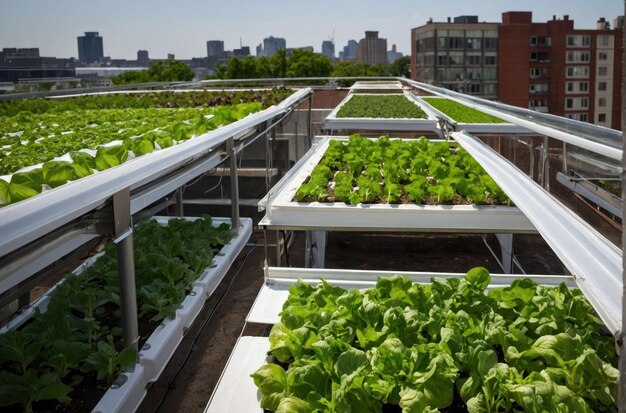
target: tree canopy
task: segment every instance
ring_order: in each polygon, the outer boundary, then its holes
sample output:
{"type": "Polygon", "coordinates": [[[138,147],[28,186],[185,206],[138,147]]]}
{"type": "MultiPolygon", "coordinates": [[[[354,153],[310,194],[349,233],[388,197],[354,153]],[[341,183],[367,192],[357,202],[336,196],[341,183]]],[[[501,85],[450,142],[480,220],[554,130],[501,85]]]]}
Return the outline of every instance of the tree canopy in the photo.
{"type": "Polygon", "coordinates": [[[262,57],[256,58],[249,56],[242,59],[235,57],[231,58],[227,63],[217,65],[213,78],[224,79],[282,78],[313,77],[356,77],[379,76],[402,76],[409,77],[410,56],[402,57],[391,64],[377,65],[368,65],[362,62],[337,62],[333,64],[328,58],[310,51],[295,49],[288,58],[285,51],[280,51],[270,57],[262,57]]]}
{"type": "Polygon", "coordinates": [[[170,59],[166,65],[161,60],[154,62],[148,70],[138,71],[129,71],[121,74],[113,78],[112,80],[114,84],[144,83],[151,82],[161,82],[184,81],[191,81],[195,75],[193,71],[184,63],[170,59]]]}

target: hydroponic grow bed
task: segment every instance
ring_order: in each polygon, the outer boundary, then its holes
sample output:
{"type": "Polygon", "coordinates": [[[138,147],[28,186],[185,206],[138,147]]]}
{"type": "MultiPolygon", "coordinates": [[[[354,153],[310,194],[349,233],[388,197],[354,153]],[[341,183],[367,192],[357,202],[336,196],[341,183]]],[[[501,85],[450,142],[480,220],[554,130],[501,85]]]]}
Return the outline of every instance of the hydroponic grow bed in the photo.
{"type": "Polygon", "coordinates": [[[265,216],[259,224],[269,229],[333,230],[404,231],[429,232],[446,232],[459,231],[471,233],[530,233],[537,231],[517,207],[495,205],[427,205],[401,204],[368,204],[348,205],[342,202],[327,203],[317,202],[293,202],[294,195],[323,157],[332,139],[346,140],[346,137],[322,137],[317,145],[311,149],[271,191],[269,196],[264,200],[265,216]]]}
{"type": "Polygon", "coordinates": [[[480,134],[493,134],[497,135],[506,134],[533,134],[535,133],[523,127],[503,121],[490,115],[485,114],[468,106],[464,106],[457,102],[449,100],[445,98],[433,96],[421,98],[425,105],[439,117],[446,119],[454,126],[457,131],[463,130],[469,133],[480,134]],[[449,105],[445,109],[437,104],[439,100],[449,105]]]}
{"type": "MultiPolygon", "coordinates": [[[[158,378],[186,332],[201,310],[207,298],[211,295],[249,239],[252,231],[252,220],[248,218],[241,218],[239,231],[213,258],[212,263],[202,271],[198,278],[194,281],[190,292],[178,306],[173,316],[165,318],[156,328],[140,349],[137,364],[120,374],[93,410],[101,413],[134,411],[138,407],[146,393],[146,387],[158,378]]],[[[8,324],[0,330],[0,334],[16,329],[28,322],[38,311],[42,313],[46,312],[52,296],[57,288],[64,283],[64,279],[8,324]]],[[[74,273],[79,275],[94,264],[102,254],[98,254],[77,268],[74,273]]],[[[230,224],[230,218],[212,218],[212,226],[217,227],[223,224],[230,224]]],[[[177,217],[154,217],[160,225],[166,225],[169,220],[177,217]]],[[[193,221],[199,218],[185,217],[186,221],[193,221]]]]}
{"type": "Polygon", "coordinates": [[[401,131],[424,132],[437,132],[437,120],[435,114],[420,99],[405,91],[403,94],[407,101],[412,103],[425,113],[425,118],[397,118],[390,117],[386,118],[378,117],[337,117],[340,110],[353,99],[358,99],[364,97],[369,97],[374,98],[379,97],[392,96],[399,99],[401,95],[395,94],[390,95],[380,94],[350,94],[324,119],[324,129],[333,130],[360,130],[383,131],[401,131]]]}
{"type": "MultiPolygon", "coordinates": [[[[208,404],[205,412],[237,411],[264,411],[260,406],[262,394],[258,392],[251,375],[255,370],[251,364],[255,363],[258,368],[274,361],[266,354],[270,346],[271,338],[249,337],[240,337],[236,345],[208,404]]],[[[338,270],[320,270],[285,268],[268,268],[265,282],[246,321],[274,324],[281,320],[278,314],[283,308],[283,304],[289,293],[287,289],[297,283],[300,277],[305,283],[319,284],[319,277],[323,277],[328,282],[326,289],[338,286],[348,289],[356,289],[371,288],[377,284],[377,278],[392,276],[394,272],[338,270]]],[[[575,284],[572,276],[532,276],[528,277],[500,275],[492,275],[487,289],[509,287],[511,283],[521,289],[534,287],[526,284],[523,278],[529,278],[534,282],[543,286],[556,286],[562,283],[572,288],[575,284]]],[[[445,274],[401,273],[413,282],[430,284],[430,276],[462,278],[465,274],[445,274]]],[[[306,380],[307,374],[300,376],[296,374],[289,379],[292,386],[306,380]]],[[[443,366],[437,365],[435,370],[429,370],[431,375],[440,373],[443,366]]],[[[567,335],[546,336],[565,340],[567,335]]],[[[540,337],[537,343],[541,341],[549,347],[547,339],[540,337]]],[[[513,355],[507,353],[509,363],[514,362],[513,355]]],[[[399,366],[393,369],[395,374],[402,369],[399,366]]],[[[612,346],[607,346],[601,351],[612,350],[612,346]]],[[[495,364],[503,354],[489,363],[495,364]]],[[[528,381],[527,385],[536,386],[535,382],[528,381]]],[[[286,393],[278,399],[289,398],[286,393]]],[[[323,301],[318,301],[320,308],[324,306],[323,301]]],[[[389,289],[388,294],[393,297],[393,291],[389,289]]],[[[368,339],[360,336],[359,342],[368,339]]],[[[605,337],[605,341],[610,341],[611,337],[605,337]]],[[[269,376],[265,376],[268,381],[273,379],[269,376]]],[[[561,355],[568,359],[572,356],[561,355]]],[[[291,387],[295,393],[297,387],[291,387]]],[[[270,373],[266,370],[261,374],[270,373]]],[[[617,370],[613,367],[612,373],[617,370]]],[[[269,399],[264,399],[267,404],[269,399]]]]}

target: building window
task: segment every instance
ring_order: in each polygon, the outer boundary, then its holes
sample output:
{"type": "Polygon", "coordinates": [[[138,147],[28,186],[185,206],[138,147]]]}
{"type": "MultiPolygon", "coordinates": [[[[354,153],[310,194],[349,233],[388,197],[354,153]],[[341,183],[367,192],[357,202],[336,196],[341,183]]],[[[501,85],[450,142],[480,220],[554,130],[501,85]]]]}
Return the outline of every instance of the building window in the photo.
{"type": "Polygon", "coordinates": [[[482,40],[484,40],[484,49],[489,50],[493,50],[497,49],[497,45],[498,41],[497,37],[486,37],[482,40]]]}
{"type": "Polygon", "coordinates": [[[547,78],[548,76],[548,69],[546,68],[530,68],[530,78],[532,79],[547,78]]]}
{"type": "Polygon", "coordinates": [[[440,49],[446,49],[447,43],[447,38],[445,37],[439,37],[438,35],[437,40],[437,48],[440,49]]]}
{"type": "Polygon", "coordinates": [[[606,107],[607,105],[607,99],[605,98],[599,98],[598,101],[598,106],[601,107],[606,107]]]}
{"type": "Polygon", "coordinates": [[[598,121],[599,123],[603,123],[606,122],[606,113],[599,113],[598,116],[598,121]]]}
{"type": "Polygon", "coordinates": [[[437,64],[440,66],[444,66],[448,65],[448,58],[446,54],[437,54],[437,64]]]}
{"type": "Polygon", "coordinates": [[[530,55],[530,61],[537,61],[538,59],[538,53],[536,52],[531,52],[530,55]]]}
{"type": "Polygon", "coordinates": [[[589,62],[590,58],[590,56],[589,52],[575,51],[569,51],[568,53],[567,51],[567,56],[566,61],[569,62],[589,62]]]}
{"type": "Polygon", "coordinates": [[[487,55],[485,56],[484,57],[484,65],[487,66],[491,66],[496,65],[497,61],[496,56],[492,55],[487,55]]]}
{"type": "Polygon", "coordinates": [[[598,91],[606,91],[607,89],[607,82],[599,82],[598,85],[598,91]]]}
{"type": "Polygon", "coordinates": [[[588,82],[580,82],[579,85],[579,92],[588,92],[588,82]]]}
{"type": "Polygon", "coordinates": [[[530,84],[529,87],[529,92],[532,94],[548,93],[548,84],[530,84]]]}
{"type": "Polygon", "coordinates": [[[536,36],[531,36],[530,39],[530,45],[533,46],[537,46],[538,42],[538,37],[536,36]]]}
{"type": "Polygon", "coordinates": [[[598,69],[598,75],[601,76],[607,76],[608,72],[608,68],[605,66],[599,66],[598,69]]]}
{"type": "Polygon", "coordinates": [[[578,120],[583,122],[587,122],[588,121],[588,117],[586,113],[582,113],[578,114],[578,120]]]}
{"type": "Polygon", "coordinates": [[[473,83],[469,85],[469,93],[478,94],[482,93],[481,92],[481,85],[478,83],[473,83]]]}
{"type": "Polygon", "coordinates": [[[580,98],[580,107],[583,108],[588,108],[588,99],[586,98],[580,98]]]}
{"type": "Polygon", "coordinates": [[[483,91],[484,95],[496,95],[496,85],[492,83],[486,83],[484,84],[483,85],[483,91]]]}
{"type": "Polygon", "coordinates": [[[599,52],[598,55],[598,60],[603,61],[609,60],[608,59],[608,53],[606,52],[599,52]]]}
{"type": "Polygon", "coordinates": [[[566,72],[566,77],[571,78],[588,78],[589,76],[589,67],[587,66],[568,66],[566,72]]]}
{"type": "Polygon", "coordinates": [[[574,82],[567,82],[566,85],[567,92],[573,92],[574,90],[574,82]]]}
{"type": "Polygon", "coordinates": [[[463,59],[464,57],[462,52],[449,52],[448,55],[448,61],[449,65],[463,65],[463,59]]]}
{"type": "Polygon", "coordinates": [[[481,78],[481,72],[480,68],[476,68],[474,69],[467,69],[466,74],[466,78],[470,80],[480,80],[481,78]]]}
{"type": "Polygon", "coordinates": [[[449,37],[448,40],[448,48],[453,49],[462,49],[463,47],[463,37],[449,37]]]}
{"type": "Polygon", "coordinates": [[[602,35],[598,36],[598,45],[601,46],[609,46],[610,42],[609,37],[608,35],[602,35]]]}
{"type": "Polygon", "coordinates": [[[496,80],[497,78],[497,70],[494,68],[487,68],[483,69],[483,76],[484,80],[496,80]]]}
{"type": "Polygon", "coordinates": [[[467,65],[480,65],[481,57],[480,55],[467,55],[466,57],[467,61],[467,65]]]}
{"type": "Polygon", "coordinates": [[[572,109],[573,107],[573,99],[571,98],[567,98],[566,101],[566,108],[568,109],[572,109]]]}
{"type": "Polygon", "coordinates": [[[588,47],[590,44],[590,36],[588,35],[568,35],[566,39],[566,43],[568,47],[588,47]]]}
{"type": "Polygon", "coordinates": [[[466,38],[466,49],[481,49],[482,38],[466,38]]]}

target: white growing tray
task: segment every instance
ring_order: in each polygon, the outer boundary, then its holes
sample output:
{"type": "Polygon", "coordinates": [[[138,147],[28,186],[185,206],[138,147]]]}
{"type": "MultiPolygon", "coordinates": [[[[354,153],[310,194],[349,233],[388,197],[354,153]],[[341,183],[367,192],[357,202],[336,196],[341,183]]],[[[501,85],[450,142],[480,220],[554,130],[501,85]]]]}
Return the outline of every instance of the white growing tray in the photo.
{"type": "Polygon", "coordinates": [[[517,207],[481,205],[454,205],[370,204],[349,205],[342,202],[328,203],[313,202],[309,203],[291,201],[298,189],[322,158],[331,139],[348,139],[345,137],[323,137],[287,175],[270,192],[270,196],[262,201],[266,214],[259,224],[269,229],[324,230],[344,230],[439,232],[491,233],[535,233],[536,229],[517,207]]]}
{"type": "MultiPolygon", "coordinates": [[[[435,113],[437,117],[442,117],[448,120],[452,123],[456,125],[456,130],[459,131],[463,130],[469,133],[480,134],[530,134],[535,135],[537,133],[521,126],[505,122],[506,123],[468,123],[458,122],[445,113],[430,105],[427,100],[422,100],[423,104],[427,106],[431,112],[435,113]]],[[[429,96],[428,99],[445,99],[445,98],[434,96],[429,96]]]]}
{"type": "MultiPolygon", "coordinates": [[[[247,242],[252,232],[252,219],[241,217],[239,233],[214,256],[212,265],[206,269],[195,282],[191,292],[180,305],[174,317],[165,319],[154,331],[140,350],[138,363],[129,370],[121,374],[94,408],[93,413],[127,412],[136,410],[145,396],[147,386],[157,380],[188,329],[201,310],[207,298],[211,295],[247,242]]],[[[51,295],[55,288],[63,282],[62,280],[4,327],[0,328],[0,334],[18,328],[30,319],[37,309],[42,312],[46,311],[51,295]]],[[[73,272],[78,275],[96,262],[101,253],[87,260],[73,272]]],[[[228,218],[211,218],[215,227],[232,221],[228,218]]],[[[169,220],[179,217],[153,217],[158,223],[165,225],[169,220]]],[[[184,219],[192,221],[199,217],[184,217],[184,219]]]]}
{"type": "MultiPolygon", "coordinates": [[[[460,278],[466,274],[446,273],[403,272],[291,268],[268,267],[266,271],[266,282],[262,287],[247,318],[247,322],[274,324],[280,320],[278,315],[288,295],[288,287],[297,282],[298,276],[306,282],[318,283],[321,276],[332,285],[348,288],[368,288],[374,286],[378,277],[398,274],[407,275],[413,282],[430,283],[431,277],[460,278]]],[[[267,353],[270,348],[269,337],[244,337],[239,338],[205,410],[205,413],[238,412],[264,412],[260,407],[260,395],[250,375],[269,360],[267,353]]],[[[491,283],[488,288],[505,287],[511,284],[515,279],[530,278],[536,282],[545,285],[555,286],[563,282],[569,287],[575,287],[575,282],[571,276],[545,276],[541,275],[531,276],[491,274],[491,283]]]]}
{"type": "Polygon", "coordinates": [[[397,81],[359,81],[350,87],[350,93],[393,93],[395,94],[403,92],[403,87],[401,83],[397,81]]]}
{"type": "MultiPolygon", "coordinates": [[[[338,118],[337,114],[341,107],[356,95],[361,96],[371,95],[372,96],[385,96],[385,94],[350,93],[324,120],[324,129],[333,130],[360,130],[383,131],[400,131],[423,132],[437,132],[437,121],[436,114],[420,99],[414,96],[405,90],[403,93],[406,98],[424,111],[427,115],[427,119],[407,118],[338,118]]],[[[398,96],[398,94],[390,94],[393,96],[398,96]]]]}

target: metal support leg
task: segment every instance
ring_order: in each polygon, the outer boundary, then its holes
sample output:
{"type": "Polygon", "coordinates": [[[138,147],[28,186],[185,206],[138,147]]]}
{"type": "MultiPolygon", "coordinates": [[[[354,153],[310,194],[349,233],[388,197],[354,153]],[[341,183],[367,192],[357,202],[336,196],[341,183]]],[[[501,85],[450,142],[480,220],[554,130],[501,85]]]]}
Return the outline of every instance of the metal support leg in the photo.
{"type": "Polygon", "coordinates": [[[231,198],[231,218],[232,228],[236,235],[239,231],[239,216],[240,218],[239,209],[238,175],[237,170],[237,152],[234,143],[234,139],[230,138],[227,142],[227,151],[229,155],[230,167],[231,198]]]}
{"type": "Polygon", "coordinates": [[[308,99],[307,121],[307,131],[308,147],[309,149],[312,145],[312,95],[310,95],[308,99]]]}
{"type": "Polygon", "coordinates": [[[305,268],[324,268],[325,262],[326,231],[307,231],[305,239],[305,268]]]}
{"type": "Polygon", "coordinates": [[[113,196],[114,226],[116,239],[114,241],[117,245],[117,254],[121,312],[122,316],[122,325],[124,345],[138,350],[138,343],[139,339],[138,332],[137,309],[133,243],[133,234],[131,222],[130,207],[130,192],[128,188],[117,193],[113,196]]]}
{"type": "Polygon", "coordinates": [[[549,136],[544,136],[543,144],[542,159],[542,186],[547,190],[549,190],[549,136]]]}
{"type": "Polygon", "coordinates": [[[29,290],[25,292],[18,297],[18,308],[22,308],[27,307],[30,303],[30,290],[29,290]]]}
{"type": "Polygon", "coordinates": [[[495,234],[499,242],[501,249],[502,264],[504,272],[507,274],[511,274],[513,269],[513,234],[495,234]]]}
{"type": "Polygon", "coordinates": [[[122,317],[122,325],[124,341],[124,345],[138,350],[138,344],[139,338],[138,333],[137,310],[133,246],[133,240],[132,229],[128,229],[128,233],[117,245],[118,276],[119,278],[120,302],[122,317]]]}
{"type": "Polygon", "coordinates": [[[176,202],[174,208],[174,212],[176,216],[182,217],[184,216],[183,203],[183,197],[184,187],[180,188],[176,191],[175,196],[176,202]]]}
{"type": "Polygon", "coordinates": [[[275,231],[276,233],[276,266],[279,267],[281,266],[282,248],[283,244],[283,240],[282,235],[280,231],[275,231]]]}

